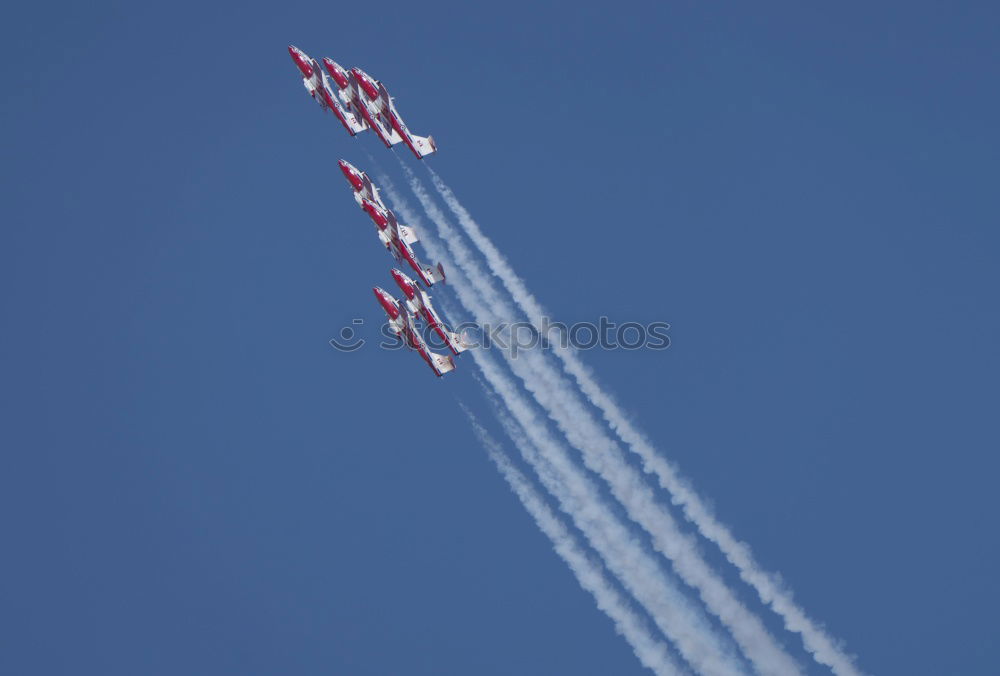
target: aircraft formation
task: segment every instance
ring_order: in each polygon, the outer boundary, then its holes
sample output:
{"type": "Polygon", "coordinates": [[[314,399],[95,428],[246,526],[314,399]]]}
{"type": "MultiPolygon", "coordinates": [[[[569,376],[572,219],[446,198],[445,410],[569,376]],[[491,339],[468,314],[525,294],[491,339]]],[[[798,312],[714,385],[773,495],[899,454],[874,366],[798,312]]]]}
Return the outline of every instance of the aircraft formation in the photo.
{"type": "Polygon", "coordinates": [[[295,46],[289,46],[288,50],[303,78],[303,85],[322,108],[332,111],[351,136],[371,128],[388,148],[401,142],[405,143],[419,160],[437,150],[432,136],[424,137],[411,134],[395,107],[394,101],[383,84],[358,68],[345,69],[327,57],[323,58],[324,71],[317,62],[295,46]],[[330,83],[331,77],[336,86],[336,91],[330,83]]]}
{"type": "MultiPolygon", "coordinates": [[[[317,61],[293,45],[288,50],[302,76],[305,88],[323,109],[332,111],[352,136],[367,129],[373,129],[388,148],[403,141],[419,159],[437,150],[433,138],[412,135],[400,116],[384,85],[358,68],[347,70],[328,58],[323,58],[324,72],[317,61]],[[329,82],[331,77],[337,88],[336,92],[329,82]]],[[[448,329],[432,304],[429,294],[399,269],[393,268],[390,273],[405,298],[402,303],[379,286],[373,288],[375,296],[387,316],[390,330],[421,356],[438,377],[455,369],[455,357],[467,348],[460,335],[448,329]],[[431,351],[417,326],[418,318],[441,338],[452,354],[438,354],[431,351]]],[[[377,188],[368,176],[345,160],[339,160],[340,169],[351,187],[355,201],[374,223],[379,240],[400,264],[406,263],[427,288],[446,280],[443,266],[439,263],[435,266],[424,264],[417,257],[411,245],[419,241],[414,229],[399,222],[394,212],[385,205],[377,188]]]]}

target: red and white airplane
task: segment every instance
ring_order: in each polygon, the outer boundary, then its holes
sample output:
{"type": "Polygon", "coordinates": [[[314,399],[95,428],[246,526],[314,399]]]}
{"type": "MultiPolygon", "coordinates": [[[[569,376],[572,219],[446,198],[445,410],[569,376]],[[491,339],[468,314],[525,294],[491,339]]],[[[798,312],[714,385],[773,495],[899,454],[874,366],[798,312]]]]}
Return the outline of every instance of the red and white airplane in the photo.
{"type": "Polygon", "coordinates": [[[452,355],[441,355],[431,352],[417,329],[412,315],[400,306],[397,300],[379,287],[374,287],[373,290],[377,299],[388,316],[390,329],[398,336],[402,337],[408,347],[418,352],[435,373],[439,377],[455,369],[455,364],[452,355]]]}
{"type": "Polygon", "coordinates": [[[340,159],[339,164],[341,170],[353,189],[355,199],[363,209],[363,199],[367,199],[375,203],[384,210],[387,208],[381,199],[379,192],[365,172],[359,170],[345,160],[340,159]]]}
{"type": "Polygon", "coordinates": [[[423,137],[412,134],[394,106],[393,99],[381,82],[374,79],[359,68],[345,69],[328,57],[324,57],[323,62],[328,72],[340,89],[340,96],[346,107],[357,117],[364,120],[376,133],[387,148],[404,141],[418,159],[435,152],[437,148],[432,137],[423,137]]]}
{"type": "Polygon", "coordinates": [[[372,200],[362,198],[361,203],[362,207],[371,217],[377,228],[379,237],[383,244],[398,261],[406,261],[418,275],[426,286],[430,287],[436,282],[446,281],[443,266],[439,263],[434,267],[421,263],[416,256],[409,244],[418,241],[416,235],[412,229],[404,225],[399,224],[393,212],[380,206],[372,200]]]}
{"type": "Polygon", "coordinates": [[[373,115],[367,104],[367,95],[354,75],[353,70],[349,71],[327,57],[324,57],[323,61],[325,68],[339,88],[339,95],[346,108],[352,112],[357,118],[366,121],[366,126],[375,131],[387,148],[404,140],[391,127],[383,122],[379,116],[373,115]]]}
{"type": "Polygon", "coordinates": [[[449,348],[453,354],[457,355],[468,348],[459,334],[451,331],[444,324],[431,304],[429,295],[407,276],[397,269],[392,269],[391,274],[406,298],[404,302],[410,312],[423,317],[429,327],[437,333],[449,348]]]}
{"type": "Polygon", "coordinates": [[[364,119],[345,109],[335,94],[326,75],[319,66],[318,62],[296,47],[289,45],[288,51],[303,77],[303,84],[310,94],[324,110],[331,110],[338,118],[347,131],[353,136],[357,133],[368,128],[364,119]]]}

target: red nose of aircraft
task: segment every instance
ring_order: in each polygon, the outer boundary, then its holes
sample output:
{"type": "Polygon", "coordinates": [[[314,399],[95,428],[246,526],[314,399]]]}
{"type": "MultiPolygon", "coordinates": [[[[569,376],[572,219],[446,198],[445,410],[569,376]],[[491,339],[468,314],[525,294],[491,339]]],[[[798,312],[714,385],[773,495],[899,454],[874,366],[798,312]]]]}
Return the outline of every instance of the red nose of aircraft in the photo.
{"type": "Polygon", "coordinates": [[[348,86],[349,82],[346,75],[346,71],[335,62],[328,57],[324,57],[323,62],[326,69],[330,75],[336,82],[338,86],[342,89],[348,86]]]}
{"type": "Polygon", "coordinates": [[[399,310],[391,296],[379,287],[373,287],[374,293],[380,304],[391,319],[396,319],[399,315],[399,310]]]}
{"type": "Polygon", "coordinates": [[[412,300],[415,295],[414,286],[410,280],[397,269],[392,269],[391,273],[394,279],[407,298],[412,300]]]}
{"type": "Polygon", "coordinates": [[[311,78],[313,74],[313,70],[307,58],[303,52],[293,45],[289,45],[288,50],[290,55],[305,78],[311,78]]]}
{"type": "Polygon", "coordinates": [[[378,93],[377,89],[369,76],[358,68],[354,67],[352,70],[360,85],[368,97],[373,100],[378,97],[378,93]]]}
{"type": "Polygon", "coordinates": [[[339,160],[338,164],[346,178],[355,190],[362,190],[363,184],[358,171],[349,163],[344,160],[339,160]]]}

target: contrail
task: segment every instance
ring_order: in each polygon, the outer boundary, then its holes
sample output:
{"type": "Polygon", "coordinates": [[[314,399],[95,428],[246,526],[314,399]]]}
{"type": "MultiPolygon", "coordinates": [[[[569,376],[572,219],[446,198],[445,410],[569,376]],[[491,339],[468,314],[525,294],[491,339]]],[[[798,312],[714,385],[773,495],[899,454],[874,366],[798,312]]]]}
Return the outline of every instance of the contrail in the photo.
{"type": "MultiPolygon", "coordinates": [[[[539,477],[553,493],[563,491],[561,504],[590,543],[601,555],[610,570],[650,614],[658,626],[677,647],[682,656],[701,674],[742,674],[740,666],[728,652],[702,614],[685,599],[677,589],[667,584],[665,574],[603,502],[597,490],[570,458],[568,453],[549,433],[543,421],[538,419],[514,383],[484,350],[475,349],[470,352],[489,383],[544,458],[548,469],[541,469],[539,477]],[[570,487],[564,490],[560,482],[565,482],[570,487]]],[[[486,323],[487,313],[486,304],[478,295],[479,287],[468,283],[465,276],[467,265],[460,265],[449,272],[462,305],[481,323],[486,323]]],[[[402,217],[412,223],[418,222],[416,216],[395,193],[390,183],[383,180],[387,194],[402,217]]],[[[435,259],[452,261],[431,237],[422,230],[420,236],[429,254],[435,259]]]]}
{"type": "Polygon", "coordinates": [[[608,616],[643,665],[658,675],[669,676],[683,672],[670,655],[666,644],[651,633],[640,616],[631,609],[627,600],[605,576],[599,563],[593,561],[577,543],[575,538],[530,482],[511,462],[500,445],[479,423],[474,416],[464,405],[460,404],[480,442],[510,487],[543,534],[550,540],[555,551],[571,570],[581,587],[593,596],[599,609],[608,616]]]}
{"type": "MultiPolygon", "coordinates": [[[[764,674],[778,676],[801,673],[799,667],[767,631],[760,619],[746,609],[702,557],[693,539],[684,534],[669,511],[657,503],[654,491],[647,485],[638,471],[627,463],[621,450],[604,432],[575,393],[575,388],[552,366],[541,352],[528,350],[506,360],[512,371],[522,380],[537,402],[548,412],[570,444],[580,450],[586,466],[604,479],[629,516],[649,533],[655,548],[672,562],[675,571],[682,580],[696,590],[708,609],[720,619],[757,670],[764,674]]],[[[487,276],[479,268],[471,253],[460,239],[409,168],[402,165],[415,195],[437,228],[459,266],[485,301],[488,309],[472,307],[462,299],[463,303],[482,324],[513,318],[514,310],[500,296],[487,276]]],[[[461,299],[464,285],[456,285],[461,299]]]]}
{"type": "MultiPolygon", "coordinates": [[[[728,561],[736,567],[741,578],[755,590],[761,600],[772,608],[783,620],[786,629],[799,634],[806,649],[818,663],[828,666],[839,676],[854,676],[861,674],[839,642],[824,631],[793,601],[791,593],[782,586],[774,575],[765,571],[756,561],[747,545],[737,540],[717,518],[675,467],[660,456],[650,442],[635,427],[610,395],[603,391],[590,369],[583,364],[573,350],[556,345],[554,351],[590,403],[600,410],[606,422],[617,435],[642,461],[644,470],[656,476],[661,487],[668,491],[674,504],[681,508],[686,518],[696,527],[700,534],[717,545],[728,561]]],[[[499,277],[510,295],[535,327],[540,330],[545,312],[499,251],[436,173],[428,167],[434,186],[465,232],[486,260],[491,272],[499,277]]]]}
{"type": "Polygon", "coordinates": [[[542,420],[536,416],[526,398],[520,395],[514,382],[504,374],[497,361],[483,350],[473,350],[476,362],[492,390],[503,402],[506,409],[517,423],[520,432],[513,430],[502,415],[498,416],[506,431],[544,485],[604,560],[608,568],[650,614],[656,624],[675,645],[686,661],[700,674],[740,674],[744,670],[726,648],[703,614],[685,598],[677,587],[667,582],[666,574],[614,514],[594,484],[572,460],[567,450],[552,437],[542,420]]]}

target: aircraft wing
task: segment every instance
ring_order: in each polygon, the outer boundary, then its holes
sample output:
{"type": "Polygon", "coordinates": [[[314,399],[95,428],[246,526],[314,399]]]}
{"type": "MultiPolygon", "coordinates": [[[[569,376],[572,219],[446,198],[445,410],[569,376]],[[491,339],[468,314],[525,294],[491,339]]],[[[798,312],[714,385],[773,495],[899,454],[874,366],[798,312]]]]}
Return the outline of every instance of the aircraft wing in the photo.
{"type": "Polygon", "coordinates": [[[381,115],[373,114],[371,110],[367,105],[363,103],[369,113],[367,120],[369,125],[377,127],[377,132],[389,148],[390,147],[404,141],[404,138],[391,126],[384,121],[381,115]]]}
{"type": "Polygon", "coordinates": [[[430,352],[428,352],[429,360],[432,368],[438,377],[439,377],[455,369],[455,364],[451,355],[442,355],[430,352]]]}
{"type": "Polygon", "coordinates": [[[411,227],[399,224],[398,226],[400,237],[408,244],[412,244],[418,242],[419,240],[415,232],[411,227]]]}
{"type": "Polygon", "coordinates": [[[369,127],[363,119],[358,119],[351,111],[344,108],[337,102],[332,109],[345,127],[350,132],[352,136],[365,130],[369,127]]]}

